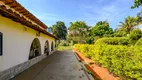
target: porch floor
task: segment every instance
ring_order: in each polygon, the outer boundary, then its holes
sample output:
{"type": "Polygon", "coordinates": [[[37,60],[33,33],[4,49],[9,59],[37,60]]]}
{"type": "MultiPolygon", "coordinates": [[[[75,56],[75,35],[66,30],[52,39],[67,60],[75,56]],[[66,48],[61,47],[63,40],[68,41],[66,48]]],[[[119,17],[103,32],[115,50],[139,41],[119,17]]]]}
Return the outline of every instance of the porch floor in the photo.
{"type": "Polygon", "coordinates": [[[13,78],[12,80],[93,80],[92,77],[87,76],[85,72],[83,71],[85,70],[81,70],[82,66],[83,65],[79,62],[78,61],[76,57],[72,51],[70,50],[66,50],[68,51],[57,51],[51,55],[34,65],[22,73],[13,78]]]}

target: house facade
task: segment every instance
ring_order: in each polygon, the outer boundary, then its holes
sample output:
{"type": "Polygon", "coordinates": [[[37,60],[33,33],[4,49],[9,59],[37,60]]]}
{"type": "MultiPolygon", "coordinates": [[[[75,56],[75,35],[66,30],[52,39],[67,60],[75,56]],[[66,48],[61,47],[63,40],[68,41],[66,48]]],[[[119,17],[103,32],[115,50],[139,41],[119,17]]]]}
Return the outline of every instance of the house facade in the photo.
{"type": "Polygon", "coordinates": [[[25,70],[36,63],[45,58],[51,54],[55,51],[55,42],[59,39],[55,36],[47,32],[47,28],[49,28],[43,23],[27,10],[22,6],[15,0],[0,0],[0,80],[7,80],[11,78],[25,70]]]}

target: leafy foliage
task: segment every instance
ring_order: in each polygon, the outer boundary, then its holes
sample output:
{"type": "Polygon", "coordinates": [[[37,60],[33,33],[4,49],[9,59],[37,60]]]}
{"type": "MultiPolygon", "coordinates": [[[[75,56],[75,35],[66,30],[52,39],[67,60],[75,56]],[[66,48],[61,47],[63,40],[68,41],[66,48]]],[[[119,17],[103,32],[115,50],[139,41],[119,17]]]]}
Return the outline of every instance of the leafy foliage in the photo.
{"type": "Polygon", "coordinates": [[[52,31],[54,35],[61,39],[66,39],[67,31],[67,29],[64,23],[64,22],[59,21],[54,25],[52,27],[52,31]]]}
{"type": "Polygon", "coordinates": [[[142,33],[140,29],[136,29],[132,31],[131,30],[129,37],[130,39],[134,40],[138,40],[140,37],[141,39],[142,33]]]}
{"type": "Polygon", "coordinates": [[[91,32],[92,30],[92,35],[95,36],[100,36],[101,37],[108,34],[112,34],[113,32],[112,28],[109,27],[109,23],[106,21],[100,21],[97,23],[96,24],[92,29],[91,32]]]}
{"type": "Polygon", "coordinates": [[[129,39],[125,37],[112,37],[110,38],[101,38],[96,41],[95,44],[104,45],[104,44],[111,45],[128,45],[129,43],[129,39]]]}
{"type": "Polygon", "coordinates": [[[142,0],[134,0],[134,5],[130,8],[134,9],[132,8],[139,8],[137,7],[142,6],[142,0]]]}
{"type": "Polygon", "coordinates": [[[88,44],[93,44],[94,42],[94,36],[93,38],[92,36],[88,38],[87,41],[88,44]]]}
{"type": "Polygon", "coordinates": [[[135,46],[142,46],[142,38],[141,38],[136,42],[135,46]]]}
{"type": "Polygon", "coordinates": [[[117,37],[126,37],[128,33],[127,33],[126,29],[122,28],[117,29],[114,33],[114,36],[117,37]]]}
{"type": "Polygon", "coordinates": [[[69,42],[65,40],[60,40],[59,46],[69,46],[69,42]]]}
{"type": "Polygon", "coordinates": [[[88,27],[84,21],[75,21],[77,22],[72,23],[74,22],[70,22],[70,27],[68,29],[72,31],[73,31],[77,30],[82,29],[80,30],[85,29],[88,27]]]}
{"type": "Polygon", "coordinates": [[[76,43],[86,43],[86,40],[89,38],[87,38],[89,34],[88,32],[88,28],[89,28],[86,24],[85,22],[81,21],[77,21],[73,23],[71,21],[69,28],[68,27],[69,33],[69,35],[67,36],[69,40],[73,40],[75,44],[76,43]]]}
{"type": "Polygon", "coordinates": [[[140,29],[135,29],[131,31],[129,37],[129,42],[132,44],[130,45],[135,45],[135,44],[140,37],[141,39],[142,34],[140,29]]]}
{"type": "Polygon", "coordinates": [[[140,80],[142,76],[142,47],[131,47],[119,45],[93,45],[77,44],[73,47],[81,52],[86,56],[90,58],[95,61],[96,64],[101,65],[101,66],[106,68],[110,70],[109,71],[116,75],[118,75],[120,77],[124,80],[140,80]]]}
{"type": "Polygon", "coordinates": [[[120,22],[120,25],[118,26],[122,27],[118,29],[120,29],[127,32],[127,33],[131,33],[129,32],[134,29],[136,25],[137,26],[139,23],[138,22],[138,18],[133,17],[129,16],[126,18],[125,18],[124,22],[120,22]]]}
{"type": "Polygon", "coordinates": [[[58,45],[57,50],[61,50],[59,51],[64,50],[71,50],[72,49],[71,46],[59,46],[58,45]]]}
{"type": "Polygon", "coordinates": [[[138,21],[139,24],[142,24],[142,9],[137,15],[136,17],[138,21]]]}

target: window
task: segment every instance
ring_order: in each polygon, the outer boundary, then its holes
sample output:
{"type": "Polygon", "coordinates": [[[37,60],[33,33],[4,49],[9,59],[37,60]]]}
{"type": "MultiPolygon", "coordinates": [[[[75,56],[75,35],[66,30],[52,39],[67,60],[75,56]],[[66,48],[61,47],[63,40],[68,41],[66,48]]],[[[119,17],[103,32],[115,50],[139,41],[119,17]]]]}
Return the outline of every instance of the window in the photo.
{"type": "Polygon", "coordinates": [[[0,55],[1,57],[3,50],[2,52],[3,48],[3,35],[0,31],[0,55]]]}

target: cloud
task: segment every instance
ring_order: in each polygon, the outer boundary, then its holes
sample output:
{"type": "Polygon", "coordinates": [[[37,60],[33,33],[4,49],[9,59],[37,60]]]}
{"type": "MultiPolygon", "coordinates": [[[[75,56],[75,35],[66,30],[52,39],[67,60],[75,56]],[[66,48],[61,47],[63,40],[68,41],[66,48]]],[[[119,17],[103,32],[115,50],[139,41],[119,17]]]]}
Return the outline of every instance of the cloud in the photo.
{"type": "MultiPolygon", "coordinates": [[[[108,20],[108,23],[109,21],[111,27],[117,27],[115,26],[119,24],[119,22],[124,20],[124,17],[130,16],[134,16],[136,12],[136,8],[133,12],[130,8],[130,6],[133,5],[133,0],[74,0],[70,1],[64,0],[59,0],[58,4],[57,1],[58,0],[49,0],[49,2],[46,1],[48,0],[42,0],[44,1],[48,4],[45,5],[41,4],[40,3],[38,9],[36,5],[27,6],[28,10],[32,13],[43,22],[49,26],[53,25],[54,24],[58,21],[62,21],[65,22],[66,25],[69,26],[69,22],[73,22],[77,20],[80,21],[85,21],[89,26],[93,26],[97,23],[95,22],[101,21],[108,20]],[[53,5],[53,3],[55,4],[57,5],[53,5]]],[[[25,0],[17,0],[23,2],[23,4],[25,0]]],[[[26,5],[28,3],[25,3],[25,7],[26,5]]],[[[30,5],[29,3],[28,5],[30,5]]]]}
{"type": "MultiPolygon", "coordinates": [[[[99,0],[98,2],[96,2],[96,5],[93,4],[91,6],[90,4],[86,5],[86,4],[80,6],[80,8],[82,11],[83,14],[82,14],[82,19],[84,19],[86,22],[89,23],[90,25],[94,25],[94,23],[96,23],[97,21],[108,20],[109,22],[112,22],[117,19],[120,18],[119,16],[122,16],[126,14],[127,7],[123,7],[123,9],[121,8],[120,4],[123,4],[127,2],[130,2],[126,0],[116,0],[116,1],[114,1],[112,0],[110,1],[110,0],[108,0],[105,2],[105,0],[99,0]],[[102,5],[105,2],[105,4],[104,5],[102,5]],[[106,3],[108,1],[109,3],[106,3]]],[[[129,8],[129,7],[128,7],[129,8]]]]}
{"type": "Polygon", "coordinates": [[[90,6],[85,5],[83,8],[86,10],[82,12],[84,12],[83,15],[86,20],[93,21],[105,20],[109,19],[110,21],[113,20],[114,17],[112,16],[118,14],[118,12],[117,14],[118,10],[116,6],[114,5],[105,6],[101,7],[93,6],[88,5],[90,6]]]}

